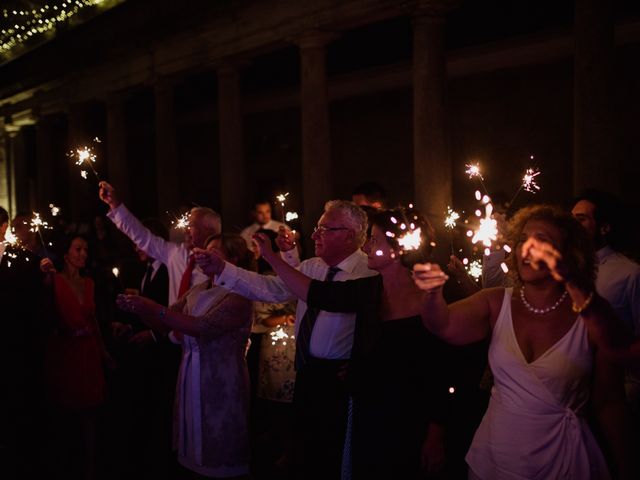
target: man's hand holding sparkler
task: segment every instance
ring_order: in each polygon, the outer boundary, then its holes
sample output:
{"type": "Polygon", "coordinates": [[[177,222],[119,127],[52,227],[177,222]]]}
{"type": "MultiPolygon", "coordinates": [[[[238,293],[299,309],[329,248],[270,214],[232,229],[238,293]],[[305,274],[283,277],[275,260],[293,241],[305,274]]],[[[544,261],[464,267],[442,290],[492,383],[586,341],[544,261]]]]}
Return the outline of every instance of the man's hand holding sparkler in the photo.
{"type": "Polygon", "coordinates": [[[295,233],[283,226],[279,226],[278,235],[275,241],[280,251],[284,252],[292,250],[296,247],[296,238],[295,233]]]}
{"type": "Polygon", "coordinates": [[[449,278],[442,270],[438,264],[434,263],[416,263],[413,268],[413,278],[416,285],[422,290],[430,293],[434,293],[440,290],[449,278]]]}
{"type": "Polygon", "coordinates": [[[112,209],[117,208],[121,203],[115,189],[112,185],[105,181],[100,181],[99,186],[99,198],[105,203],[112,209]]]}

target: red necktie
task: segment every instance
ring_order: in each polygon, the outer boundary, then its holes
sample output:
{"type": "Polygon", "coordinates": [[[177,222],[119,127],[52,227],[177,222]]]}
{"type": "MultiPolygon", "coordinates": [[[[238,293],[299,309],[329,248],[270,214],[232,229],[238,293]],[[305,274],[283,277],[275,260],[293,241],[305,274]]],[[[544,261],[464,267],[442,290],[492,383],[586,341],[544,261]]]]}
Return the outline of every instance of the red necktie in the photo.
{"type": "Polygon", "coordinates": [[[189,258],[186,268],[182,276],[179,288],[178,297],[179,298],[181,297],[189,290],[191,277],[195,264],[195,258],[192,254],[189,258]]]}

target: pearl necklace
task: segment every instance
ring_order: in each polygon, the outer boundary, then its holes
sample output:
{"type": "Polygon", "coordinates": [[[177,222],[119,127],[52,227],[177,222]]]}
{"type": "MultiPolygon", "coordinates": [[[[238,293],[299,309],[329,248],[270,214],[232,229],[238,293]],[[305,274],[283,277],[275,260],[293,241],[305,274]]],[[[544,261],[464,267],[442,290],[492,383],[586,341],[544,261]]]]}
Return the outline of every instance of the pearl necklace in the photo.
{"type": "Polygon", "coordinates": [[[548,313],[556,309],[560,306],[567,296],[568,292],[565,290],[558,300],[552,306],[545,308],[538,308],[534,307],[526,300],[524,292],[524,286],[520,290],[520,297],[526,309],[532,313],[539,315],[543,315],[548,313]]]}

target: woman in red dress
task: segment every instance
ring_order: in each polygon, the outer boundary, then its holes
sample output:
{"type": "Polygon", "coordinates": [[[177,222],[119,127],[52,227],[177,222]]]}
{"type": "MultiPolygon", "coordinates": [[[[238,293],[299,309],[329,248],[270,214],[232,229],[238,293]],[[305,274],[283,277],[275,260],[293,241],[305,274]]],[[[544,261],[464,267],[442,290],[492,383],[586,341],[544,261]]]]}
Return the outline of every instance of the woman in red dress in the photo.
{"type": "Polygon", "coordinates": [[[80,275],[87,261],[88,251],[87,241],[82,236],[72,236],[63,247],[63,267],[61,272],[57,272],[51,260],[45,257],[41,262],[41,269],[46,275],[45,282],[52,287],[53,293],[55,326],[47,341],[46,362],[45,367],[49,399],[60,417],[77,424],[82,432],[82,439],[86,455],[85,478],[93,478],[95,471],[95,409],[104,403],[106,386],[102,362],[109,362],[110,358],[104,347],[95,316],[94,283],[91,279],[80,275]]]}

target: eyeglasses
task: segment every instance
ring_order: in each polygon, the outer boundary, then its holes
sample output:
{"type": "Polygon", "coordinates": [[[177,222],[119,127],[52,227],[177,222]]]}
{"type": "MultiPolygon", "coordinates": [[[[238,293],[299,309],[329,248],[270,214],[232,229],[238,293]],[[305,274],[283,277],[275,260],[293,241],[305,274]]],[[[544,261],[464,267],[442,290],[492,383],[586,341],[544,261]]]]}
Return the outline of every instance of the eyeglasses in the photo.
{"type": "Polygon", "coordinates": [[[321,235],[323,235],[327,232],[343,230],[350,230],[349,228],[345,227],[328,227],[324,225],[319,225],[315,227],[314,226],[313,233],[317,233],[321,235]]]}

